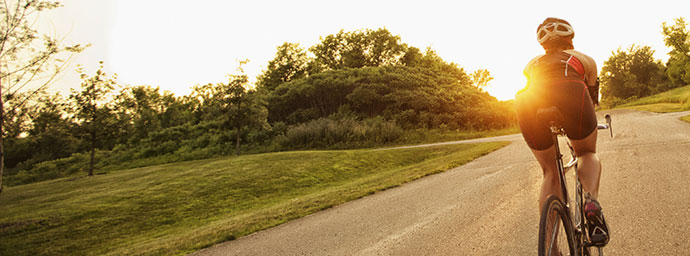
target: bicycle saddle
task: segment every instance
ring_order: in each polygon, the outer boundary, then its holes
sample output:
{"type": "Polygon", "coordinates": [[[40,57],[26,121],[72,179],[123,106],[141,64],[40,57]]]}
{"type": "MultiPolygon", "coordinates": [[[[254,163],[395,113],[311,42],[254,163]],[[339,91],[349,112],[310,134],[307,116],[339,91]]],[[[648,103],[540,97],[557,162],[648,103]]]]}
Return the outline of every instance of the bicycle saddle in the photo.
{"type": "Polygon", "coordinates": [[[554,106],[550,107],[537,109],[537,120],[542,123],[548,127],[550,127],[554,126],[558,128],[562,128],[562,125],[564,121],[563,115],[562,114],[558,108],[554,106]]]}

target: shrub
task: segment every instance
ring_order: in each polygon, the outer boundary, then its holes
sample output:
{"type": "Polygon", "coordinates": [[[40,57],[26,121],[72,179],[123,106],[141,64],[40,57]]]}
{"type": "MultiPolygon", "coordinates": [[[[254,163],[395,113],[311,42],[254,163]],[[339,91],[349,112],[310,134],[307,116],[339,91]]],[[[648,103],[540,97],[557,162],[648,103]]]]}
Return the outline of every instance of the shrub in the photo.
{"type": "Polygon", "coordinates": [[[378,145],[395,142],[403,136],[403,129],[394,122],[385,120],[381,117],[372,118],[363,120],[359,120],[351,118],[334,119],[322,118],[290,127],[284,136],[280,136],[276,139],[283,148],[350,148],[378,145]]]}

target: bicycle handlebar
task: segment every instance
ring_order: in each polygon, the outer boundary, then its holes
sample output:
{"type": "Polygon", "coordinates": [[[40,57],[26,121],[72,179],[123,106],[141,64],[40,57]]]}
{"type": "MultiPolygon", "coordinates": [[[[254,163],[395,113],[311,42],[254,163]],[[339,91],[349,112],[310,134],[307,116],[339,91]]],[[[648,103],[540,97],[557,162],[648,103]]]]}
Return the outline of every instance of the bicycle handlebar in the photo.
{"type": "Polygon", "coordinates": [[[598,124],[597,128],[601,130],[602,129],[609,129],[610,132],[610,136],[613,137],[611,123],[612,122],[611,117],[609,114],[605,114],[606,124],[598,124]]]}
{"type": "MultiPolygon", "coordinates": [[[[611,125],[611,116],[608,114],[605,115],[606,123],[604,124],[599,124],[597,125],[597,129],[601,130],[605,129],[609,129],[611,137],[613,137],[611,125]]],[[[564,169],[568,169],[573,166],[577,163],[578,159],[575,155],[576,154],[572,154],[572,157],[570,161],[564,165],[564,169]]],[[[568,145],[571,149],[571,153],[572,152],[572,148],[568,141],[568,145]]]]}

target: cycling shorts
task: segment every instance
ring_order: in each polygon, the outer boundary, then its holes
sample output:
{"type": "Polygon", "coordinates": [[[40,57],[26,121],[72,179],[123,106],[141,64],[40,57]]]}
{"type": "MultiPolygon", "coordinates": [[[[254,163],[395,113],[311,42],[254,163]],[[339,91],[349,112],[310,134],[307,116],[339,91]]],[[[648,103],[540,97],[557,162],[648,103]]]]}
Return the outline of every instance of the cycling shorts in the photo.
{"type": "Polygon", "coordinates": [[[565,120],[563,126],[565,132],[570,139],[577,140],[583,139],[590,135],[597,128],[597,120],[593,105],[586,86],[584,82],[578,79],[555,79],[550,81],[546,81],[536,84],[532,84],[527,88],[519,92],[516,96],[516,109],[519,125],[524,138],[530,148],[537,150],[545,150],[553,145],[551,133],[547,126],[537,120],[536,113],[538,109],[547,107],[556,106],[561,112],[565,120]]]}

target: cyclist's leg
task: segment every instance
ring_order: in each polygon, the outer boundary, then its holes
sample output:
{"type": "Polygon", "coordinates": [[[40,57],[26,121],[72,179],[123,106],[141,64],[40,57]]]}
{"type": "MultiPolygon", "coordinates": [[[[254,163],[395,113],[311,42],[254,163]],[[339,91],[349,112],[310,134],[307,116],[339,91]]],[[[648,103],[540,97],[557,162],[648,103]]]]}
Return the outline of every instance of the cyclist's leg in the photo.
{"type": "MultiPolygon", "coordinates": [[[[544,150],[536,150],[531,148],[532,152],[537,159],[543,171],[543,178],[539,200],[540,210],[540,216],[543,214],[544,206],[548,197],[551,195],[556,195],[562,199],[562,192],[558,175],[558,171],[556,161],[556,154],[555,145],[553,145],[544,150]]],[[[554,227],[554,222],[560,217],[556,214],[552,214],[543,225],[546,225],[546,234],[549,234],[547,240],[550,245],[552,232],[556,232],[555,237],[559,237],[558,232],[562,232],[564,230],[553,230],[549,227],[554,227]]],[[[557,238],[553,243],[553,247],[550,255],[560,255],[559,248],[559,241],[557,238]]],[[[568,234],[559,234],[562,236],[568,234]]],[[[561,240],[563,242],[568,243],[565,241],[561,240]]]]}
{"type": "Polygon", "coordinates": [[[598,246],[603,246],[607,244],[609,239],[608,228],[604,218],[601,206],[597,200],[598,196],[599,184],[601,172],[601,165],[596,153],[596,145],[598,132],[596,128],[597,122],[595,113],[587,92],[583,86],[583,90],[580,107],[572,106],[566,111],[574,111],[568,116],[578,117],[567,121],[566,132],[571,141],[575,153],[579,158],[578,173],[583,189],[586,193],[586,200],[584,206],[584,213],[587,220],[588,232],[592,243],[598,246]]]}
{"type": "Polygon", "coordinates": [[[579,159],[577,171],[581,181],[584,191],[590,193],[592,199],[598,198],[599,182],[601,171],[600,162],[596,154],[596,145],[598,132],[597,127],[597,119],[594,108],[585,85],[577,83],[570,83],[568,89],[571,98],[561,100],[561,102],[568,103],[562,106],[563,111],[571,118],[566,121],[566,132],[571,141],[574,150],[579,159]]]}
{"type": "Polygon", "coordinates": [[[597,130],[597,119],[594,108],[588,93],[587,88],[582,82],[574,81],[563,83],[560,89],[566,94],[556,94],[554,95],[561,110],[566,117],[565,124],[565,130],[570,140],[574,150],[579,159],[578,166],[578,172],[584,191],[589,192],[594,200],[597,198],[599,186],[599,179],[601,171],[600,162],[596,154],[597,130]]]}
{"type": "Polygon", "coordinates": [[[539,108],[552,105],[544,100],[548,98],[544,92],[539,90],[540,87],[533,87],[530,89],[521,91],[516,96],[516,110],[518,121],[522,135],[539,164],[543,172],[543,179],[539,201],[539,211],[541,211],[547,197],[552,194],[557,195],[562,198],[558,177],[556,160],[556,151],[552,139],[551,131],[542,123],[537,120],[536,113],[539,108]]]}
{"type": "Polygon", "coordinates": [[[601,165],[596,153],[596,146],[597,130],[595,130],[583,140],[572,140],[571,142],[575,151],[579,158],[578,169],[578,173],[584,191],[589,193],[589,197],[586,201],[584,206],[585,216],[587,219],[589,235],[592,243],[598,246],[603,246],[607,244],[609,240],[609,230],[603,215],[601,206],[597,200],[600,181],[601,169],[601,165]]]}
{"type": "Polygon", "coordinates": [[[583,139],[579,140],[571,140],[571,143],[579,159],[578,166],[578,172],[584,191],[590,193],[591,199],[597,199],[600,181],[601,169],[601,164],[596,152],[597,130],[595,129],[592,133],[583,139]]]}
{"type": "Polygon", "coordinates": [[[530,148],[533,154],[538,161],[543,171],[543,178],[540,196],[539,199],[539,208],[541,212],[542,207],[549,195],[558,195],[562,199],[560,184],[556,162],[556,153],[555,146],[553,145],[548,148],[544,150],[538,150],[530,148]]]}

